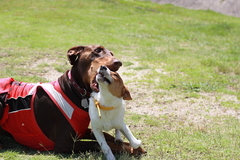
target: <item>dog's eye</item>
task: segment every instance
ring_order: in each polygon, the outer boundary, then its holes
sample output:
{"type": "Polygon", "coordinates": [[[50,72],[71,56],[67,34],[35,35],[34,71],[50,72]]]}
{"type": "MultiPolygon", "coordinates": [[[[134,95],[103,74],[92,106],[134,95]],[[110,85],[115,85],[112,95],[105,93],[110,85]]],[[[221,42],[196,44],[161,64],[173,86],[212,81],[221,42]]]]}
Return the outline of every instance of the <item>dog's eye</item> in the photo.
{"type": "Polygon", "coordinates": [[[104,49],[100,48],[98,48],[94,50],[95,52],[99,53],[104,49]]]}
{"type": "Polygon", "coordinates": [[[101,56],[97,53],[94,53],[93,51],[93,57],[96,57],[94,58],[99,57],[101,56]]]}

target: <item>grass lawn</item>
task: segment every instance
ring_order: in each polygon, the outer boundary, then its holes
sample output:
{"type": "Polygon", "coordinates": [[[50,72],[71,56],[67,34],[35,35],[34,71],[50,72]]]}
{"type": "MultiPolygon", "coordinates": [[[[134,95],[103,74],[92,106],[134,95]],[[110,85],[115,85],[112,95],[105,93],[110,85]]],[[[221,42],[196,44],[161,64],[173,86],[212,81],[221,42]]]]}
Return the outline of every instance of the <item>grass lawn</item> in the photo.
{"type": "MultiPolygon", "coordinates": [[[[12,0],[0,1],[0,78],[12,77],[19,81],[34,82],[46,82],[53,73],[62,73],[70,68],[66,55],[67,50],[72,46],[79,45],[100,44],[113,51],[114,55],[124,63],[122,74],[127,85],[132,93],[134,100],[128,103],[129,109],[126,114],[126,122],[135,135],[143,141],[143,147],[148,151],[148,155],[141,158],[150,160],[157,159],[240,159],[240,126],[239,122],[240,102],[240,19],[223,15],[210,11],[195,11],[169,5],[154,4],[149,1],[129,0],[82,0],[78,1],[64,0],[28,0],[22,1],[12,0]],[[195,119],[201,114],[200,120],[195,119]],[[141,111],[143,107],[147,111],[141,111]],[[139,110],[134,112],[134,108],[139,110]]],[[[7,149],[0,150],[0,159],[102,159],[102,154],[92,153],[81,153],[73,155],[57,154],[50,152],[37,152],[17,144],[3,136],[0,140],[7,149]]],[[[120,154],[117,159],[135,159],[120,154]]]]}

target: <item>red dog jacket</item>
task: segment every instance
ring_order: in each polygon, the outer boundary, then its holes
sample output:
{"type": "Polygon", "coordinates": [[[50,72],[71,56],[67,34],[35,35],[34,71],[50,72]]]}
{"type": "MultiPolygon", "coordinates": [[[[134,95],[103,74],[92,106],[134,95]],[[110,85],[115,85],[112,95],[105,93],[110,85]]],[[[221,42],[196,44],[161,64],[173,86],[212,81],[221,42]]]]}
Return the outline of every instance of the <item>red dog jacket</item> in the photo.
{"type": "Polygon", "coordinates": [[[59,85],[58,80],[50,83],[37,84],[33,84],[18,82],[11,78],[0,79],[0,95],[5,95],[4,100],[5,105],[3,118],[0,120],[0,124],[4,130],[8,131],[14,138],[19,143],[34,149],[43,151],[46,150],[54,150],[55,143],[48,138],[41,130],[38,125],[35,118],[33,105],[34,103],[34,98],[36,93],[37,87],[42,87],[52,100],[59,109],[64,115],[80,138],[84,136],[88,128],[90,120],[89,116],[87,112],[81,109],[71,102],[68,97],[64,94],[59,85]]]}

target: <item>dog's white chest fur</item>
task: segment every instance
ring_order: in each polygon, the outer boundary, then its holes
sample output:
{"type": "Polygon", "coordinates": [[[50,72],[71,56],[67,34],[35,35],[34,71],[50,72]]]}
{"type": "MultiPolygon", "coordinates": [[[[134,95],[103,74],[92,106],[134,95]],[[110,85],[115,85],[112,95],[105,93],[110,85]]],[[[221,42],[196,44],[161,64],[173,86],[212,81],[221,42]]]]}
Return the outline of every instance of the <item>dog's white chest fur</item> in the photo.
{"type": "Polygon", "coordinates": [[[124,101],[122,98],[111,97],[111,94],[109,98],[108,96],[107,98],[106,93],[103,98],[100,92],[98,93],[94,92],[93,91],[92,96],[90,99],[89,109],[89,113],[91,120],[91,125],[95,127],[96,128],[103,130],[108,131],[114,128],[117,129],[123,128],[122,127],[124,120],[124,112],[125,108],[124,101]],[[110,110],[104,110],[100,109],[101,119],[99,116],[98,110],[94,102],[94,98],[95,99],[102,105],[106,107],[114,107],[114,109],[110,110]]]}

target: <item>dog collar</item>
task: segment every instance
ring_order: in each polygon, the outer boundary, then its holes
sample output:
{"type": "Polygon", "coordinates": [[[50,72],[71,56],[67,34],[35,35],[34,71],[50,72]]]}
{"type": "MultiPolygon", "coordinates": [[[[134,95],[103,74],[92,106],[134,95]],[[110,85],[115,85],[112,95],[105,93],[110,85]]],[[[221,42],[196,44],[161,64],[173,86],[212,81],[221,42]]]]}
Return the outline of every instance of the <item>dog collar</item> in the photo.
{"type": "Polygon", "coordinates": [[[74,87],[81,95],[83,97],[87,96],[90,97],[90,92],[87,92],[86,89],[81,88],[75,81],[72,77],[71,72],[72,71],[68,71],[68,77],[74,87]]]}
{"type": "Polygon", "coordinates": [[[105,110],[107,111],[112,110],[115,108],[113,107],[106,107],[100,104],[100,102],[95,99],[94,98],[94,103],[98,110],[99,117],[101,120],[101,114],[100,109],[105,110]]]}

